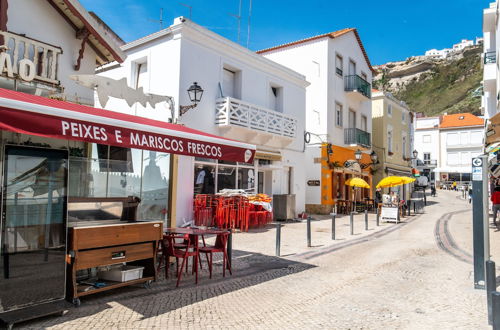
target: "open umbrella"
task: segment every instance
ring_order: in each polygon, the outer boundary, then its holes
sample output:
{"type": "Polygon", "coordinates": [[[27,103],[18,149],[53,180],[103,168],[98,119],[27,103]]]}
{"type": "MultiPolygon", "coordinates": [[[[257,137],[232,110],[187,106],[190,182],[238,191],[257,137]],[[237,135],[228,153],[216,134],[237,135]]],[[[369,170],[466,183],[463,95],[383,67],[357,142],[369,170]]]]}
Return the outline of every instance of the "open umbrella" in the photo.
{"type": "Polygon", "coordinates": [[[409,177],[405,176],[400,176],[401,179],[403,179],[404,184],[408,184],[413,182],[417,180],[414,178],[409,177]]]}
{"type": "Polygon", "coordinates": [[[366,181],[361,178],[349,178],[345,183],[346,185],[354,187],[365,188],[370,188],[370,186],[366,181]]]}
{"type": "Polygon", "coordinates": [[[400,177],[396,176],[388,176],[380,181],[377,185],[376,188],[386,188],[393,187],[405,184],[404,179],[400,177]]]}
{"type": "MultiPolygon", "coordinates": [[[[347,185],[356,188],[370,188],[370,185],[364,180],[360,178],[350,178],[344,183],[347,185]]],[[[354,196],[354,210],[356,210],[356,196],[354,196]]],[[[356,194],[356,189],[355,192],[356,194]]]]}

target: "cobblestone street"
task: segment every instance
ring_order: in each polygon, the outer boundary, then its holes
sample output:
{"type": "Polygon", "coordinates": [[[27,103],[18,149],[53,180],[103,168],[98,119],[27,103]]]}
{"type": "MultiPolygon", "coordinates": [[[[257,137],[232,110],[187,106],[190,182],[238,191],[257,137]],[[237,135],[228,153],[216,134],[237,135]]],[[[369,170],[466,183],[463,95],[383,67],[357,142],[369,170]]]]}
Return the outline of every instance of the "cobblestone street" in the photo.
{"type": "MultiPolygon", "coordinates": [[[[471,207],[453,191],[439,191],[436,198],[429,197],[425,213],[407,218],[401,224],[386,224],[376,227],[374,215],[370,216],[369,231],[365,231],[362,215],[356,218],[356,235],[348,237],[348,217],[339,218],[336,242],[330,239],[330,220],[313,221],[313,247],[307,249],[305,223],[287,224],[283,230],[282,259],[274,256],[274,228],[234,235],[234,275],[222,279],[220,263],[215,270],[216,277],[211,281],[203,271],[200,284],[195,287],[193,276],[187,276],[177,290],[171,278],[154,283],[149,290],[141,287],[120,290],[83,299],[81,307],[72,309],[63,317],[50,317],[19,325],[19,327],[60,329],[153,328],[191,329],[204,328],[311,329],[323,328],[328,329],[487,329],[486,302],[484,291],[473,289],[472,258],[471,207]]],[[[499,233],[491,231],[493,261],[500,255],[500,245],[494,240],[499,233]]]]}

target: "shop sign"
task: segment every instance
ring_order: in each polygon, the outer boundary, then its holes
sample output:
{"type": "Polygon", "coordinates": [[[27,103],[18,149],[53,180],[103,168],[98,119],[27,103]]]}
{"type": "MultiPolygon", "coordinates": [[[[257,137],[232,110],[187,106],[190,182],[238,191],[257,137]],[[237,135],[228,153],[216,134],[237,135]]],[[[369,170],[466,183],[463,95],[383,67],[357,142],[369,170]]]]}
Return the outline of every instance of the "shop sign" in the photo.
{"type": "Polygon", "coordinates": [[[17,64],[17,68],[14,68],[12,63],[10,54],[5,52],[1,52],[0,55],[0,72],[4,75],[6,74],[10,78],[14,78],[14,71],[16,71],[18,75],[21,79],[25,81],[30,82],[35,78],[35,64],[29,59],[21,59],[17,64]]]}
{"type": "MultiPolygon", "coordinates": [[[[165,128],[148,125],[148,123],[130,122],[102,116],[89,115],[77,112],[70,117],[60,117],[61,110],[48,108],[42,113],[3,108],[0,111],[0,129],[21,133],[70,140],[75,140],[129,148],[135,148],[199,157],[250,163],[253,162],[255,150],[248,149],[247,145],[238,146],[230,144],[224,144],[224,140],[219,142],[217,137],[205,136],[184,131],[177,131],[173,128],[165,128]],[[51,110],[55,111],[59,114],[48,114],[51,110]],[[115,125],[122,121],[122,126],[115,125]]],[[[73,111],[62,110],[65,114],[73,111]]]]}
{"type": "Polygon", "coordinates": [[[399,214],[398,210],[399,211],[397,207],[382,207],[381,210],[381,216],[382,220],[389,221],[397,221],[398,219],[399,214]]]}
{"type": "Polygon", "coordinates": [[[320,180],[308,180],[307,182],[308,186],[320,186],[320,180]]]}

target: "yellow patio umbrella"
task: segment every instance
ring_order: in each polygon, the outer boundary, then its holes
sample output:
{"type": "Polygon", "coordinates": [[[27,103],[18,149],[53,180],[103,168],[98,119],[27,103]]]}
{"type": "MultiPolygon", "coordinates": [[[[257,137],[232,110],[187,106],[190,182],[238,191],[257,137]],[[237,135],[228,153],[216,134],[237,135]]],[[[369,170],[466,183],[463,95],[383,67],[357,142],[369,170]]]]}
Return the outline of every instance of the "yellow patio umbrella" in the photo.
{"type": "Polygon", "coordinates": [[[413,182],[417,180],[416,179],[411,177],[404,176],[400,176],[401,180],[402,178],[404,182],[404,184],[408,184],[413,182]]]}
{"type": "Polygon", "coordinates": [[[366,181],[361,178],[349,178],[345,183],[345,184],[353,187],[366,188],[370,188],[370,186],[366,181]]]}
{"type": "Polygon", "coordinates": [[[386,188],[393,187],[405,184],[405,180],[403,178],[396,176],[388,176],[380,181],[377,185],[376,188],[386,188]]]}
{"type": "MultiPolygon", "coordinates": [[[[347,185],[356,188],[370,188],[370,185],[364,180],[360,178],[350,178],[344,183],[347,185]]],[[[354,209],[356,212],[356,196],[354,196],[354,209]]],[[[355,189],[354,193],[356,194],[357,192],[355,189]]]]}

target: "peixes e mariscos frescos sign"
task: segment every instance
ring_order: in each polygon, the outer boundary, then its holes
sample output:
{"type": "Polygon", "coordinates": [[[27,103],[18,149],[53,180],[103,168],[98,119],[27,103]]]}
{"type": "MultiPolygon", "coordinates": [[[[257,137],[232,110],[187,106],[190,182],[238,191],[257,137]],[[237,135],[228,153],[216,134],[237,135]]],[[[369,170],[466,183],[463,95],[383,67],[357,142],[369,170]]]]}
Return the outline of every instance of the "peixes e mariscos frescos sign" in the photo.
{"type": "MultiPolygon", "coordinates": [[[[44,107],[34,104],[28,105],[28,110],[7,108],[2,105],[1,92],[0,88],[0,129],[21,133],[60,139],[73,140],[131,148],[150,150],[183,155],[249,163],[253,162],[256,147],[236,141],[229,140],[201,132],[173,125],[122,114],[100,109],[93,109],[92,113],[87,113],[88,107],[70,104],[72,108],[82,107],[86,112],[44,107]]],[[[29,98],[39,98],[30,95],[29,98]]]]}

